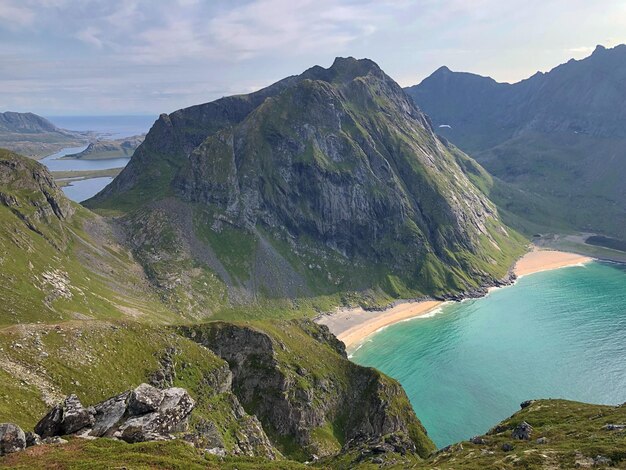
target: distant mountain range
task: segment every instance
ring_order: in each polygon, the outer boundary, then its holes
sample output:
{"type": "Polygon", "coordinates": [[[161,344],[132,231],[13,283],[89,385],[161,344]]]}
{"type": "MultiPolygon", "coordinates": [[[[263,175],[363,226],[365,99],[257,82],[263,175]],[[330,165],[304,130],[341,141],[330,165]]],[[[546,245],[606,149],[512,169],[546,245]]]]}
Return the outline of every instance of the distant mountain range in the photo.
{"type": "Polygon", "coordinates": [[[27,156],[39,158],[57,151],[62,148],[81,144],[88,139],[85,135],[61,129],[46,119],[33,113],[3,112],[0,116],[0,148],[5,148],[27,156]]]}
{"type": "Polygon", "coordinates": [[[610,49],[598,46],[590,57],[582,60],[572,60],[546,73],[538,73],[516,84],[498,83],[490,78],[467,73],[454,72],[443,66],[418,85],[405,89],[417,105],[430,116],[437,132],[474,157],[494,176],[513,185],[508,191],[522,190],[525,194],[513,202],[502,194],[493,197],[503,208],[546,229],[567,226],[578,229],[593,230],[624,237],[626,222],[626,186],[622,183],[626,172],[626,44],[610,49]],[[519,203],[524,198],[534,200],[533,204],[519,203]]]}

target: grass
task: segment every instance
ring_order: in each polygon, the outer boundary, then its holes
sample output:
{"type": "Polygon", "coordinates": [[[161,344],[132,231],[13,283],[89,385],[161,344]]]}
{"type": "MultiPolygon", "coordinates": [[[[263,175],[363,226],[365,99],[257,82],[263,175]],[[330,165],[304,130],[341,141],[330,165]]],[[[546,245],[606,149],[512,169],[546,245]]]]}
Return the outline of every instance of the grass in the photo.
{"type": "Polygon", "coordinates": [[[59,187],[64,187],[71,184],[74,181],[79,181],[93,178],[106,177],[114,178],[120,173],[123,168],[110,168],[112,169],[76,171],[61,171],[51,172],[59,187]]]}
{"type": "Polygon", "coordinates": [[[296,462],[284,461],[270,461],[259,458],[237,457],[221,458],[205,454],[178,440],[166,442],[152,442],[133,444],[107,439],[100,439],[93,441],[87,441],[76,438],[71,440],[69,444],[31,448],[25,451],[0,459],[0,468],[29,469],[94,470],[117,468],[136,470],[166,469],[173,470],[213,470],[224,469],[253,470],[257,469],[280,470],[302,469],[307,467],[296,462]]]}

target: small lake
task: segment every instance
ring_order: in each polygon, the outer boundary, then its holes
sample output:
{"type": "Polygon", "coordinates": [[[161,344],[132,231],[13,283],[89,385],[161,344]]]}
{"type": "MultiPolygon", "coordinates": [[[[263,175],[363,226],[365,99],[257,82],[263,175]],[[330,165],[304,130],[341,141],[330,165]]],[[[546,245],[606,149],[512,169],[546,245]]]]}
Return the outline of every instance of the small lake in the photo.
{"type": "Polygon", "coordinates": [[[521,401],[540,398],[563,398],[582,402],[617,405],[626,402],[626,265],[593,262],[584,266],[565,268],[522,277],[515,285],[494,291],[485,298],[444,305],[439,313],[429,318],[418,318],[391,326],[375,334],[353,353],[352,360],[359,364],[375,367],[400,381],[407,393],[415,410],[434,442],[440,447],[481,434],[518,410],[521,401]]]}
{"type": "MultiPolygon", "coordinates": [[[[142,134],[148,131],[156,119],[156,116],[147,116],[49,116],[48,119],[60,128],[76,131],[92,131],[111,139],[115,139],[142,134]]],[[[60,159],[64,156],[81,152],[86,149],[87,145],[79,147],[66,148],[38,161],[43,164],[51,171],[91,171],[125,167],[131,159],[120,154],[120,158],[93,160],[60,159]]],[[[109,177],[99,177],[83,180],[71,181],[69,185],[62,188],[65,194],[71,199],[77,202],[81,202],[93,196],[99,192],[113,180],[109,177]]]]}
{"type": "MultiPolygon", "coordinates": [[[[128,164],[131,158],[124,157],[108,159],[94,160],[60,159],[61,157],[72,154],[78,153],[86,149],[87,145],[79,147],[66,148],[56,153],[41,159],[40,163],[46,165],[50,171],[78,171],[99,170],[124,167],[128,164]]],[[[110,177],[99,177],[82,180],[72,181],[61,189],[67,197],[77,202],[81,202],[94,196],[108,185],[114,179],[110,177]]]]}

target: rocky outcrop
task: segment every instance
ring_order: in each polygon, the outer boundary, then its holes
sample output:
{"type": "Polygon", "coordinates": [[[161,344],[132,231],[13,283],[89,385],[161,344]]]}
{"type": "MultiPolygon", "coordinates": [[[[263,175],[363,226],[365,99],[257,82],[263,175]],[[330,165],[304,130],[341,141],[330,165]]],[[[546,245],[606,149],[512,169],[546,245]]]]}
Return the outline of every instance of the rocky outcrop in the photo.
{"type": "Polygon", "coordinates": [[[84,408],[76,396],[71,395],[50,410],[48,414],[35,426],[35,432],[43,438],[73,434],[97,437],[114,437],[129,442],[138,442],[173,439],[173,434],[187,430],[188,418],[195,405],[194,401],[183,388],[171,388],[159,390],[147,384],[142,384],[133,390],[125,392],[89,408],[84,408]]]}
{"type": "Polygon", "coordinates": [[[512,433],[511,437],[515,439],[522,440],[530,440],[532,433],[533,429],[531,425],[524,421],[516,426],[512,433]]]}
{"type": "Polygon", "coordinates": [[[228,362],[233,375],[233,390],[248,412],[257,416],[271,436],[292,440],[310,455],[322,456],[335,454],[340,449],[317,440],[314,433],[321,428],[334,427],[341,429],[338,439],[350,446],[359,446],[364,443],[378,442],[382,436],[394,436],[394,446],[421,455],[428,455],[434,448],[414,413],[400,385],[372,369],[355,366],[344,357],[345,351],[325,335],[325,330],[311,322],[305,322],[303,326],[285,325],[287,336],[278,338],[252,327],[221,323],[213,323],[199,327],[181,327],[180,332],[210,349],[228,362]],[[297,361],[298,354],[295,349],[303,346],[309,354],[314,354],[320,362],[297,361]],[[322,364],[335,363],[334,369],[328,370],[322,364]],[[297,345],[290,342],[298,335],[297,345]]]}
{"type": "Polygon", "coordinates": [[[26,448],[26,437],[22,429],[17,425],[10,423],[2,423],[0,426],[0,456],[20,451],[26,448]]]}

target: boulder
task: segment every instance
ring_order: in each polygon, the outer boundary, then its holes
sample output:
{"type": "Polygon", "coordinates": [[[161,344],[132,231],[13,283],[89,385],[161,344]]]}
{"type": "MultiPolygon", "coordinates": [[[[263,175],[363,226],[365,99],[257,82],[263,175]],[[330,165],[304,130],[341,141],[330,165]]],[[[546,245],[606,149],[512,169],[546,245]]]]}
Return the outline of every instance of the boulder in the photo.
{"type": "Polygon", "coordinates": [[[155,411],[138,416],[132,416],[120,425],[118,431],[113,435],[127,442],[131,443],[158,440],[166,440],[171,438],[171,433],[184,431],[187,426],[187,418],[195,406],[195,402],[183,388],[171,388],[163,391],[163,399],[158,409],[155,411]]]}
{"type": "Polygon", "coordinates": [[[128,411],[131,416],[136,416],[155,411],[159,408],[164,397],[164,392],[150,385],[143,383],[132,391],[128,400],[128,411]]]}
{"type": "Polygon", "coordinates": [[[173,388],[159,390],[149,384],[141,384],[136,388],[113,397],[89,408],[84,408],[75,395],[70,395],[61,403],[52,408],[35,427],[35,432],[42,438],[44,443],[49,443],[53,437],[73,434],[83,438],[114,437],[130,442],[139,442],[172,439],[172,433],[186,431],[188,422],[188,418],[196,403],[183,388],[173,388]]]}
{"type": "Polygon", "coordinates": [[[512,433],[512,438],[520,440],[530,440],[533,429],[531,425],[524,421],[517,426],[516,426],[512,433]]]}
{"type": "Polygon", "coordinates": [[[57,404],[35,425],[34,432],[44,439],[53,436],[58,435],[62,433],[61,427],[62,415],[62,405],[57,404]]]}
{"type": "Polygon", "coordinates": [[[536,400],[526,400],[520,404],[520,408],[523,409],[524,409],[532,405],[535,401],[536,400]]]}
{"type": "Polygon", "coordinates": [[[84,408],[76,395],[72,394],[66,398],[63,404],[63,409],[61,426],[63,434],[72,434],[84,428],[92,426],[95,421],[95,408],[84,408]]]}
{"type": "Polygon", "coordinates": [[[54,436],[72,434],[82,429],[92,426],[95,421],[95,409],[91,408],[84,408],[76,395],[73,394],[65,398],[63,402],[54,406],[35,426],[34,431],[43,439],[54,436]]]}
{"type": "Polygon", "coordinates": [[[94,408],[96,412],[94,425],[89,435],[96,437],[101,437],[106,435],[122,418],[126,412],[128,399],[131,393],[129,390],[123,393],[97,404],[94,408]]]}
{"type": "Polygon", "coordinates": [[[508,443],[504,443],[501,448],[504,452],[509,452],[513,450],[514,450],[514,446],[512,444],[508,443]]]}
{"type": "Polygon", "coordinates": [[[20,451],[26,448],[26,438],[22,429],[14,423],[2,423],[0,426],[0,456],[20,451]]]}
{"type": "Polygon", "coordinates": [[[29,447],[41,445],[41,440],[40,436],[36,433],[32,432],[27,432],[25,433],[26,443],[26,447],[29,447]]]}

